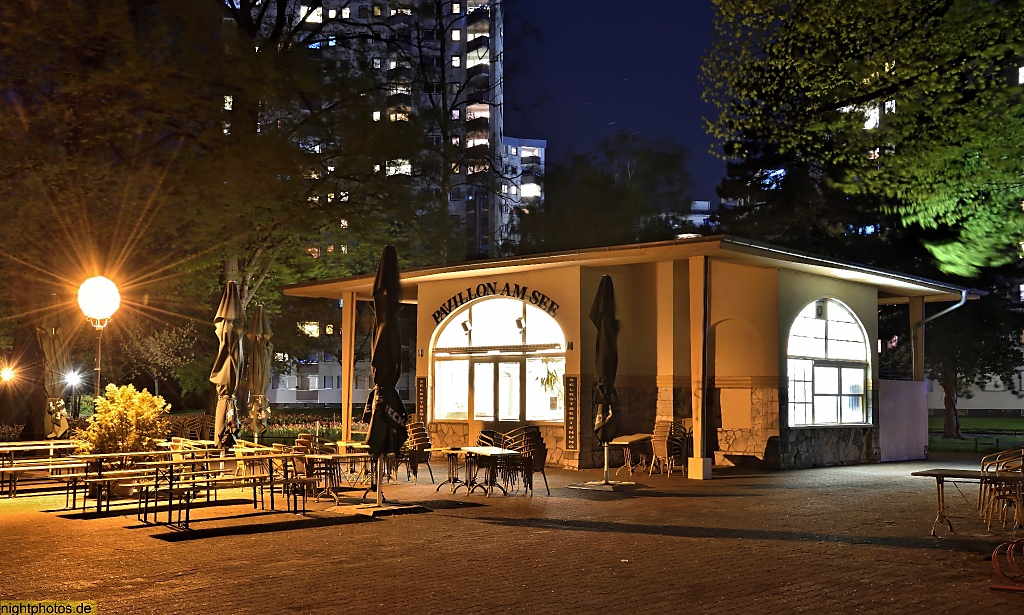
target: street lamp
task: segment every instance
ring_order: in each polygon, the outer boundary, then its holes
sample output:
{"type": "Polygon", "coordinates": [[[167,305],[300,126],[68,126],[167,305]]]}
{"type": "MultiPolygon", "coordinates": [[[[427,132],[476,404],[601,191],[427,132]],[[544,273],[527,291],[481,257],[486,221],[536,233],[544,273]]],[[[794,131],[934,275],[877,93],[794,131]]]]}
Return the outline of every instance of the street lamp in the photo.
{"type": "Polygon", "coordinates": [[[78,302],[84,314],[90,323],[97,331],[97,339],[95,361],[95,385],[94,396],[98,397],[101,393],[101,343],[103,330],[120,305],[120,295],[114,282],[103,276],[97,276],[83,281],[78,294],[78,302]]]}

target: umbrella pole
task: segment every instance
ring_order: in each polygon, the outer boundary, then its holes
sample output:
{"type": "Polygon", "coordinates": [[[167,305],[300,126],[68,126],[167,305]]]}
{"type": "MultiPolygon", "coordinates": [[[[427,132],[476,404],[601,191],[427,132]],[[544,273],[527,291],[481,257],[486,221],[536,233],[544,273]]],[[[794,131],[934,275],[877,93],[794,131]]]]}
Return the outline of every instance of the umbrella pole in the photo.
{"type": "Polygon", "coordinates": [[[376,506],[380,508],[383,504],[382,484],[383,474],[384,454],[381,454],[377,459],[375,471],[376,491],[376,506]]]}
{"type": "Polygon", "coordinates": [[[608,443],[603,443],[604,453],[604,484],[610,484],[609,477],[609,460],[608,443]]]}

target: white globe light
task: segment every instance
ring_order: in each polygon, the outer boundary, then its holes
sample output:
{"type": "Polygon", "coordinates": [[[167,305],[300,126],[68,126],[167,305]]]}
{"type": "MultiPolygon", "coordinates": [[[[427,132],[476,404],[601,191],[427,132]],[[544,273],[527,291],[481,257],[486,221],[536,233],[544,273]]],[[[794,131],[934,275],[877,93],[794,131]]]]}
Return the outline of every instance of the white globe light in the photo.
{"type": "Polygon", "coordinates": [[[101,276],[97,276],[84,281],[79,290],[78,299],[80,307],[87,318],[96,323],[104,323],[118,310],[120,303],[120,295],[116,285],[108,278],[101,276]]]}
{"type": "Polygon", "coordinates": [[[77,387],[82,381],[82,376],[77,372],[68,372],[65,377],[65,382],[69,385],[73,387],[77,387]]]}

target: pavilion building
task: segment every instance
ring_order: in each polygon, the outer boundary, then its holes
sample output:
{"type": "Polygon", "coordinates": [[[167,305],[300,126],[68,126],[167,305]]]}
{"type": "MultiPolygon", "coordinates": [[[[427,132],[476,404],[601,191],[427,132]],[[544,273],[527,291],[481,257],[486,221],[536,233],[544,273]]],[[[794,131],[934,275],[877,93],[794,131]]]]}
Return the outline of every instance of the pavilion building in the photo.
{"type": "MultiPolygon", "coordinates": [[[[614,283],[618,332],[617,408],[624,433],[651,433],[656,420],[686,420],[693,425],[694,453],[688,464],[690,478],[709,478],[712,465],[754,460],[774,468],[794,468],[924,458],[927,447],[927,409],[923,362],[924,304],[940,301],[956,306],[975,296],[967,288],[726,236],[712,236],[455,264],[402,271],[403,301],[418,305],[415,356],[415,419],[426,422],[435,446],[471,445],[483,429],[506,431],[528,423],[540,426],[549,451],[548,464],[581,469],[601,466],[603,453],[593,433],[592,390],[596,380],[596,328],[588,317],[601,277],[608,274],[614,283]],[[878,374],[878,305],[908,303],[916,338],[913,381],[881,381],[878,374]]],[[[356,301],[369,301],[373,275],[287,286],[286,295],[338,299],[343,302],[342,323],[342,414],[349,422],[353,400],[352,366],[356,301]]]]}

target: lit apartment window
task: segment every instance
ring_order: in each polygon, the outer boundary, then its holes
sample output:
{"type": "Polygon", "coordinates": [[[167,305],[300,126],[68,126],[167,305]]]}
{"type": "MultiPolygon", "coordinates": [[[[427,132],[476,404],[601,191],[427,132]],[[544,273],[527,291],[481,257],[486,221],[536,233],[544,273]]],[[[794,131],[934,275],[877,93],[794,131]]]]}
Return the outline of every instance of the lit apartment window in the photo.
{"type": "Polygon", "coordinates": [[[461,66],[461,57],[457,55],[451,57],[451,65],[453,68],[457,68],[461,66]]]}
{"type": "Polygon", "coordinates": [[[451,31],[451,37],[452,41],[460,41],[461,39],[461,30],[455,29],[451,31]]]}
{"type": "Polygon", "coordinates": [[[1018,70],[1018,83],[1020,84],[1024,84],[1024,66],[1020,66],[1018,70]]]}
{"type": "Polygon", "coordinates": [[[308,23],[322,23],[322,7],[317,7],[313,8],[306,6],[300,6],[300,19],[308,23]]]}
{"type": "Polygon", "coordinates": [[[459,109],[453,109],[451,113],[451,118],[452,120],[456,120],[460,119],[461,115],[461,113],[459,109]]]}
{"type": "Polygon", "coordinates": [[[509,190],[509,186],[506,184],[502,184],[501,189],[502,193],[504,194],[508,194],[509,190]]]}
{"type": "Polygon", "coordinates": [[[864,130],[870,130],[879,127],[879,108],[876,106],[865,110],[864,121],[864,130]]]}
{"type": "Polygon", "coordinates": [[[351,12],[350,8],[349,7],[345,7],[341,9],[341,18],[346,19],[350,18],[351,12]]]}
{"type": "Polygon", "coordinates": [[[488,145],[489,141],[485,138],[472,138],[467,140],[466,144],[467,148],[471,148],[477,146],[484,145],[488,145]]]}
{"type": "Polygon", "coordinates": [[[397,68],[398,64],[397,60],[391,59],[393,60],[389,60],[389,69],[393,69],[397,68]]]}
{"type": "Polygon", "coordinates": [[[460,14],[462,11],[461,4],[459,3],[452,3],[452,14],[460,14]]]}
{"type": "MultiPolygon", "coordinates": [[[[340,219],[339,224],[340,228],[344,229],[348,228],[349,224],[347,220],[348,219],[340,219]]],[[[342,200],[347,202],[348,198],[348,197],[347,193],[343,193],[343,196],[342,200]]]]}
{"type": "Polygon", "coordinates": [[[403,175],[412,175],[412,168],[410,160],[406,159],[395,159],[387,161],[386,174],[389,176],[402,174],[403,175]]]}
{"type": "Polygon", "coordinates": [[[228,111],[232,110],[233,102],[233,97],[229,95],[225,95],[223,98],[224,102],[224,110],[228,111]]]}
{"type": "Polygon", "coordinates": [[[373,111],[372,116],[373,121],[380,121],[381,119],[381,112],[379,111],[373,111]]]}
{"type": "Polygon", "coordinates": [[[328,36],[328,46],[336,46],[336,36],[332,35],[328,36]]]}
{"type": "Polygon", "coordinates": [[[373,69],[381,69],[382,65],[382,59],[380,58],[375,58],[377,57],[371,59],[371,65],[373,69]]]}
{"type": "Polygon", "coordinates": [[[889,100],[884,103],[884,112],[887,114],[894,113],[896,109],[896,100],[889,100]]]}
{"type": "Polygon", "coordinates": [[[471,68],[478,65],[485,64],[489,64],[489,51],[485,48],[484,48],[467,53],[467,68],[471,68]]]}
{"type": "Polygon", "coordinates": [[[533,198],[540,197],[541,193],[541,189],[539,184],[524,184],[521,189],[521,196],[524,198],[533,198]]]}
{"type": "Polygon", "coordinates": [[[380,5],[373,5],[373,16],[377,17],[382,15],[382,6],[380,5]]]}
{"type": "Polygon", "coordinates": [[[390,121],[394,122],[403,121],[409,121],[409,114],[406,110],[401,112],[392,112],[389,116],[390,121]]]}
{"type": "Polygon", "coordinates": [[[337,10],[335,9],[329,9],[328,14],[328,18],[331,19],[335,19],[337,16],[337,10]]]}
{"type": "Polygon", "coordinates": [[[458,135],[453,135],[451,138],[451,142],[453,146],[457,147],[460,146],[461,142],[461,137],[458,135]]]}

